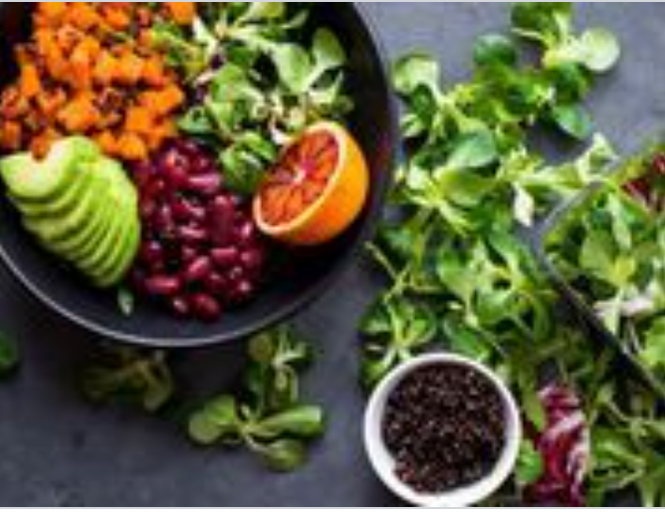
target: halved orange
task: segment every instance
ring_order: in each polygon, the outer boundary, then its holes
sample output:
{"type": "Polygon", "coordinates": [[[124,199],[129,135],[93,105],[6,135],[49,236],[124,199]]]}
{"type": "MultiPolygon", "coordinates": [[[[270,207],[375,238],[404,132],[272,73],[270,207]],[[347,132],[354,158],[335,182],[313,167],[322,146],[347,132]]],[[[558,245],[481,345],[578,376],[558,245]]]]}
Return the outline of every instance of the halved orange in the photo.
{"type": "Polygon", "coordinates": [[[368,196],[370,177],[366,160],[358,144],[350,133],[340,125],[325,121],[311,126],[297,139],[286,147],[279,162],[259,191],[254,200],[254,216],[260,230],[268,236],[287,244],[299,246],[313,246],[327,243],[340,235],[349,228],[361,213],[368,196]]]}

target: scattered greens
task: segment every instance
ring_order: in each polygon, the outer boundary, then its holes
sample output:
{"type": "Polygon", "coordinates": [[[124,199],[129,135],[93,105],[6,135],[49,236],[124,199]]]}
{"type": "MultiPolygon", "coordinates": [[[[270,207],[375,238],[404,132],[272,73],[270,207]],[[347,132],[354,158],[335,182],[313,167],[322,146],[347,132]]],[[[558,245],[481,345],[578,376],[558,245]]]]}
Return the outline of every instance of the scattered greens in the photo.
{"type": "Polygon", "coordinates": [[[287,327],[282,327],[262,334],[250,340],[249,349],[250,362],[245,375],[245,386],[241,396],[224,395],[210,401],[191,416],[189,424],[190,437],[196,442],[203,445],[223,444],[230,446],[243,445],[260,457],[270,467],[279,471],[292,471],[305,464],[307,453],[306,441],[322,436],[324,429],[324,416],[321,407],[303,404],[300,395],[299,372],[309,363],[311,354],[308,345],[287,327]]]}
{"type": "Polygon", "coordinates": [[[591,466],[587,479],[587,506],[602,506],[611,494],[631,487],[638,492],[643,506],[665,505],[662,446],[665,441],[665,424],[653,393],[630,379],[617,378],[618,370],[611,347],[600,348],[589,343],[578,331],[562,330],[557,338],[552,341],[552,351],[560,372],[570,382],[574,383],[580,395],[586,398],[585,407],[591,433],[592,449],[591,466]]]}
{"type": "Polygon", "coordinates": [[[171,400],[174,390],[174,384],[171,371],[166,361],[167,357],[166,353],[161,351],[143,351],[127,347],[105,347],[85,369],[81,379],[82,390],[87,398],[93,402],[98,403],[118,402],[135,404],[140,406],[147,412],[154,413],[159,411],[171,400]]]}
{"type": "Polygon", "coordinates": [[[14,341],[2,333],[0,331],[0,378],[4,378],[13,372],[19,364],[20,357],[18,348],[14,341]]]}
{"type": "Polygon", "coordinates": [[[155,41],[167,52],[170,63],[188,79],[197,101],[180,121],[180,130],[201,140],[216,150],[225,175],[227,185],[238,192],[251,194],[276,159],[280,149],[291,137],[316,120],[343,118],[352,108],[350,99],[344,94],[346,53],[336,36],[328,28],[318,28],[311,34],[305,27],[309,19],[309,8],[304,5],[275,2],[206,3],[190,34],[175,25],[161,24],[154,29],[155,41]]]}
{"type": "Polygon", "coordinates": [[[515,477],[516,483],[520,489],[527,487],[534,484],[540,479],[544,472],[544,462],[543,457],[534,446],[532,441],[525,439],[522,443],[515,473],[515,477]]]}
{"type": "Polygon", "coordinates": [[[541,3],[519,3],[514,6],[512,16],[513,30],[517,35],[540,44],[544,51],[543,63],[546,68],[556,68],[560,66],[571,65],[597,73],[603,73],[612,69],[620,58],[621,50],[616,37],[604,28],[592,28],[578,36],[572,32],[573,7],[571,3],[561,2],[543,2],[541,3]]]}
{"type": "MultiPolygon", "coordinates": [[[[593,132],[593,121],[583,104],[597,73],[609,72],[621,54],[615,37],[603,29],[592,29],[578,36],[573,32],[572,7],[569,3],[518,3],[513,8],[513,37],[495,33],[478,38],[474,51],[475,72],[469,81],[449,88],[441,87],[438,63],[422,53],[408,55],[394,65],[394,83],[406,106],[401,129],[406,140],[407,161],[399,170],[392,198],[394,207],[369,250],[388,278],[389,286],[368,311],[360,328],[366,338],[362,379],[371,388],[395,365],[445,340],[448,348],[494,366],[518,392],[526,419],[539,430],[545,427],[544,411],[537,394],[544,370],[555,364],[559,378],[588,399],[585,407],[594,440],[593,467],[588,476],[590,502],[601,503],[610,491],[634,487],[640,491],[644,504],[662,500],[662,462],[663,422],[656,417],[657,402],[648,390],[631,387],[630,403],[620,409],[626,385],[612,368],[613,353],[599,363],[595,346],[567,328],[557,312],[557,296],[523,240],[524,228],[531,228],[559,202],[571,199],[605,174],[606,166],[616,158],[608,143],[598,135],[576,161],[556,166],[548,165],[529,145],[530,130],[539,124],[554,127],[564,135],[586,142],[593,132]],[[521,64],[519,40],[535,42],[541,53],[537,65],[521,64]],[[611,433],[613,443],[603,443],[611,433]]],[[[516,474],[517,488],[524,488],[541,478],[544,461],[533,445],[525,441],[516,474]]],[[[651,339],[657,339],[662,325],[657,325],[651,339]]]]}
{"type": "Polygon", "coordinates": [[[532,394],[540,361],[547,358],[547,345],[558,324],[552,313],[556,297],[519,235],[523,227],[529,227],[557,201],[572,197],[599,175],[615,156],[606,141],[598,136],[576,162],[555,167],[549,166],[528,145],[528,129],[541,122],[550,123],[552,112],[564,105],[558,98],[575,94],[579,102],[588,89],[574,89],[548,68],[519,65],[515,43],[506,36],[495,35],[480,37],[475,50],[476,68],[473,80],[446,90],[439,87],[439,65],[424,54],[409,55],[396,63],[394,70],[395,87],[407,105],[402,125],[409,157],[398,173],[393,202],[398,211],[382,228],[370,250],[392,283],[367,314],[361,327],[368,339],[363,378],[369,387],[379,381],[393,366],[427,347],[432,340],[445,337],[454,349],[482,361],[496,364],[523,393],[532,394]]]}
{"type": "Polygon", "coordinates": [[[117,304],[120,311],[123,315],[129,317],[133,314],[136,302],[136,298],[132,290],[125,286],[121,286],[117,291],[117,304]]]}
{"type": "MultiPolygon", "coordinates": [[[[625,172],[618,172],[595,190],[562,219],[548,238],[547,249],[555,265],[562,273],[565,280],[588,301],[607,329],[621,341],[626,352],[635,358],[653,377],[654,382],[665,383],[665,217],[631,194],[625,187],[627,181],[641,178],[634,175],[634,166],[632,162],[625,172]]],[[[650,162],[645,158],[641,166],[644,175],[649,171],[650,162]]]]}

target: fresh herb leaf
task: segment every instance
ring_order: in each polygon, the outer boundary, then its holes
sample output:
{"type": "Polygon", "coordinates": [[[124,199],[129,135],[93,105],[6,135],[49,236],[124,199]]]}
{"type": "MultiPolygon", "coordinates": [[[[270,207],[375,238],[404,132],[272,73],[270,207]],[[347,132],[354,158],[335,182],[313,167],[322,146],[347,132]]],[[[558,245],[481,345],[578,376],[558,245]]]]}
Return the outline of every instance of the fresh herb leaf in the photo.
{"type": "Polygon", "coordinates": [[[422,53],[413,53],[397,61],[393,67],[393,81],[397,92],[403,95],[411,95],[416,93],[418,89],[422,87],[431,92],[438,92],[439,88],[440,70],[437,62],[432,59],[430,55],[422,53]]]}
{"type": "Polygon", "coordinates": [[[235,446],[240,445],[244,446],[261,458],[267,466],[278,471],[292,471],[304,464],[306,457],[306,441],[322,436],[325,429],[325,420],[323,411],[320,407],[301,403],[299,379],[299,372],[311,359],[311,349],[290,327],[283,326],[257,335],[249,341],[248,355],[250,361],[244,376],[245,390],[237,396],[224,395],[210,401],[190,416],[188,428],[190,438],[196,443],[207,446],[219,444],[235,446]]]}
{"type": "Polygon", "coordinates": [[[238,435],[241,423],[238,415],[236,402],[234,398],[230,396],[222,396],[208,403],[203,409],[197,412],[190,418],[189,427],[189,435],[196,442],[203,445],[211,445],[217,442],[221,439],[229,436],[233,438],[238,435]]]}
{"type": "Polygon", "coordinates": [[[112,402],[117,401],[140,405],[148,412],[156,412],[163,408],[173,397],[174,385],[172,374],[167,362],[167,354],[161,351],[147,352],[136,349],[121,347],[109,347],[98,353],[95,361],[84,369],[81,381],[82,389],[86,397],[93,402],[98,403],[112,402]]]}
{"type": "Polygon", "coordinates": [[[280,439],[267,443],[257,443],[252,446],[253,451],[265,461],[266,465],[276,471],[285,472],[291,472],[296,470],[306,463],[307,455],[306,447],[303,442],[295,439],[280,439]]]}
{"type": "Polygon", "coordinates": [[[484,167],[496,162],[498,155],[498,151],[493,134],[488,130],[482,130],[460,135],[452,144],[452,149],[446,165],[450,168],[458,170],[467,169],[475,169],[484,167]]]}
{"type": "Polygon", "coordinates": [[[534,484],[540,480],[544,473],[544,461],[542,456],[539,451],[535,448],[532,442],[528,440],[523,440],[520,447],[520,451],[517,463],[516,474],[516,483],[520,488],[524,488],[534,484]]]}
{"type": "Polygon", "coordinates": [[[476,66],[481,67],[502,65],[507,66],[513,66],[517,64],[518,58],[517,48],[511,39],[501,34],[485,34],[477,39],[474,48],[474,59],[476,66]]]}
{"type": "Polygon", "coordinates": [[[579,140],[585,140],[591,135],[593,128],[591,117],[587,111],[579,104],[562,104],[554,107],[552,113],[553,118],[556,123],[563,132],[579,140]]]}
{"type": "Polygon", "coordinates": [[[123,286],[117,289],[117,299],[118,307],[122,314],[128,317],[132,315],[134,311],[135,305],[135,296],[132,291],[128,288],[123,286]]]}

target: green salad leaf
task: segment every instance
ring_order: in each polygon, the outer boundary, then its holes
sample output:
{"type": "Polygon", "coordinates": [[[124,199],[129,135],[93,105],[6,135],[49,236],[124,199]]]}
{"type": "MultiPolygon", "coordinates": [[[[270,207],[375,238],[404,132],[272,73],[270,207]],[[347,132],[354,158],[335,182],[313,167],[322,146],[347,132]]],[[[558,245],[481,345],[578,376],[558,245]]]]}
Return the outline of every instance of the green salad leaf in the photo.
{"type": "Polygon", "coordinates": [[[283,146],[307,126],[321,119],[343,120],[354,106],[345,92],[347,54],[338,37],[328,28],[316,27],[312,33],[304,28],[311,9],[304,4],[294,4],[262,2],[212,4],[202,9],[202,13],[190,31],[165,25],[154,28],[156,43],[167,52],[168,61],[190,84],[195,103],[180,119],[179,126],[182,131],[211,147],[218,155],[227,186],[238,193],[249,195],[254,193],[276,161],[283,146]]]}
{"type": "Polygon", "coordinates": [[[85,367],[81,377],[81,387],[86,398],[95,403],[118,402],[136,404],[151,413],[157,412],[166,406],[173,397],[174,389],[174,383],[172,374],[167,362],[167,353],[160,351],[146,351],[125,347],[106,347],[96,354],[94,361],[85,367]]]}
{"type": "Polygon", "coordinates": [[[310,346],[292,330],[284,326],[258,335],[250,340],[248,352],[250,362],[245,372],[243,393],[237,396],[223,395],[211,400],[189,417],[189,437],[196,443],[206,446],[221,444],[233,446],[242,445],[260,457],[269,467],[278,471],[292,471],[305,464],[307,456],[307,442],[323,435],[325,427],[325,419],[321,407],[301,403],[299,373],[311,360],[310,346]]]}
{"type": "MultiPolygon", "coordinates": [[[[439,64],[421,51],[401,57],[393,67],[393,82],[404,103],[402,130],[407,161],[399,167],[392,196],[392,208],[368,250],[389,283],[362,320],[364,384],[374,386],[396,365],[424,351],[440,347],[466,354],[495,368],[517,393],[526,419],[540,431],[546,428],[546,417],[537,392],[544,376],[554,375],[585,399],[585,412],[593,440],[593,460],[587,476],[589,504],[602,504],[610,492],[633,487],[646,505],[662,501],[662,437],[664,429],[654,394],[614,369],[616,354],[609,348],[597,348],[578,331],[571,330],[558,312],[558,295],[523,239],[524,227],[533,228],[561,202],[570,200],[593,183],[607,181],[607,167],[617,156],[603,136],[593,135],[593,122],[583,103],[598,73],[608,71],[619,59],[617,39],[594,29],[578,36],[574,30],[571,3],[518,3],[511,10],[515,40],[494,34],[479,37],[474,49],[475,70],[470,80],[451,86],[444,85],[439,64]],[[575,140],[588,141],[588,147],[573,161],[551,166],[530,145],[530,135],[538,125],[552,127],[575,140]],[[522,39],[536,43],[537,61],[523,61],[516,43],[522,39]]],[[[609,318],[632,312],[640,323],[659,276],[647,267],[662,265],[663,258],[642,218],[646,208],[627,207],[620,201],[589,217],[578,234],[558,237],[562,245],[576,255],[565,268],[574,275],[587,272],[608,300],[605,306],[609,318]],[[637,275],[640,286],[633,290],[630,284],[637,275]],[[617,284],[624,293],[615,295],[617,284]]],[[[517,488],[525,488],[540,478],[545,464],[533,445],[525,439],[515,477],[517,488]]],[[[638,348],[649,363],[656,364],[662,351],[662,323],[648,329],[638,348]]]]}
{"type": "Polygon", "coordinates": [[[532,442],[528,440],[523,440],[520,448],[520,452],[517,463],[516,474],[516,483],[521,488],[537,483],[544,473],[544,461],[542,456],[538,450],[534,447],[532,442]]]}
{"type": "MultiPolygon", "coordinates": [[[[656,382],[665,380],[665,336],[664,324],[665,312],[665,242],[663,217],[624,189],[626,172],[621,170],[607,182],[598,188],[561,220],[547,242],[547,251],[568,282],[595,310],[609,331],[621,340],[626,352],[633,355],[645,370],[653,374],[656,382]]],[[[635,171],[631,167],[630,172],[633,176],[635,171]]],[[[647,165],[642,172],[649,171],[647,165]]]]}

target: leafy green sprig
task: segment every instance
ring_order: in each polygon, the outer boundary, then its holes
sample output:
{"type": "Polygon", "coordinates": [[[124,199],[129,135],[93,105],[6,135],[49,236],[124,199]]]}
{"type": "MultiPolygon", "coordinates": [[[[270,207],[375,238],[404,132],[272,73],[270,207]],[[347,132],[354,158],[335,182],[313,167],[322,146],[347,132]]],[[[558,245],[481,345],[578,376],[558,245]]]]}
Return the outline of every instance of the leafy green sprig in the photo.
{"type": "Polygon", "coordinates": [[[156,413],[169,403],[174,393],[174,379],[167,360],[167,353],[163,351],[149,351],[125,347],[105,346],[95,354],[94,360],[85,367],[81,376],[81,388],[86,398],[95,403],[127,403],[139,405],[147,412],[156,413]]]}
{"type": "Polygon", "coordinates": [[[228,446],[244,446],[258,456],[270,467],[279,471],[293,471],[304,464],[307,456],[307,441],[320,437],[324,431],[325,425],[324,414],[320,407],[301,403],[299,370],[303,369],[311,359],[309,346],[289,328],[282,327],[258,336],[251,340],[249,346],[250,363],[244,377],[245,385],[243,392],[239,396],[223,395],[210,401],[192,415],[189,424],[189,434],[194,441],[203,445],[222,444],[228,446]]]}
{"type": "MultiPolygon", "coordinates": [[[[566,214],[546,240],[548,253],[572,288],[592,306],[606,327],[623,345],[625,352],[636,360],[652,378],[655,386],[665,389],[665,219],[660,212],[652,210],[649,205],[633,195],[625,188],[631,180],[639,179],[648,180],[651,162],[649,156],[633,157],[625,169],[615,173],[566,214]],[[641,171],[640,175],[635,175],[636,160],[641,171]]],[[[650,188],[655,197],[658,176],[656,175],[650,188]]]]}
{"type": "MultiPolygon", "coordinates": [[[[368,339],[362,379],[371,387],[396,364],[427,348],[431,341],[444,336],[453,348],[498,367],[526,393],[535,383],[540,351],[533,346],[546,345],[556,327],[555,295],[519,236],[523,227],[530,227],[556,202],[574,195],[598,177],[615,155],[605,140],[598,136],[578,161],[552,168],[528,147],[528,132],[535,124],[551,121],[551,113],[565,95],[581,99],[589,91],[588,70],[577,70],[584,87],[564,81],[543,62],[538,68],[520,64],[518,48],[513,40],[500,34],[480,37],[475,48],[476,73],[470,81],[445,90],[441,85],[439,64],[425,54],[416,53],[399,60],[394,67],[394,83],[406,106],[401,128],[407,141],[408,159],[399,170],[392,200],[399,213],[382,227],[370,251],[389,277],[390,286],[368,313],[361,328],[368,339]],[[527,367],[534,371],[515,371],[527,367]]],[[[516,6],[514,16],[524,7],[516,6]]]]}

